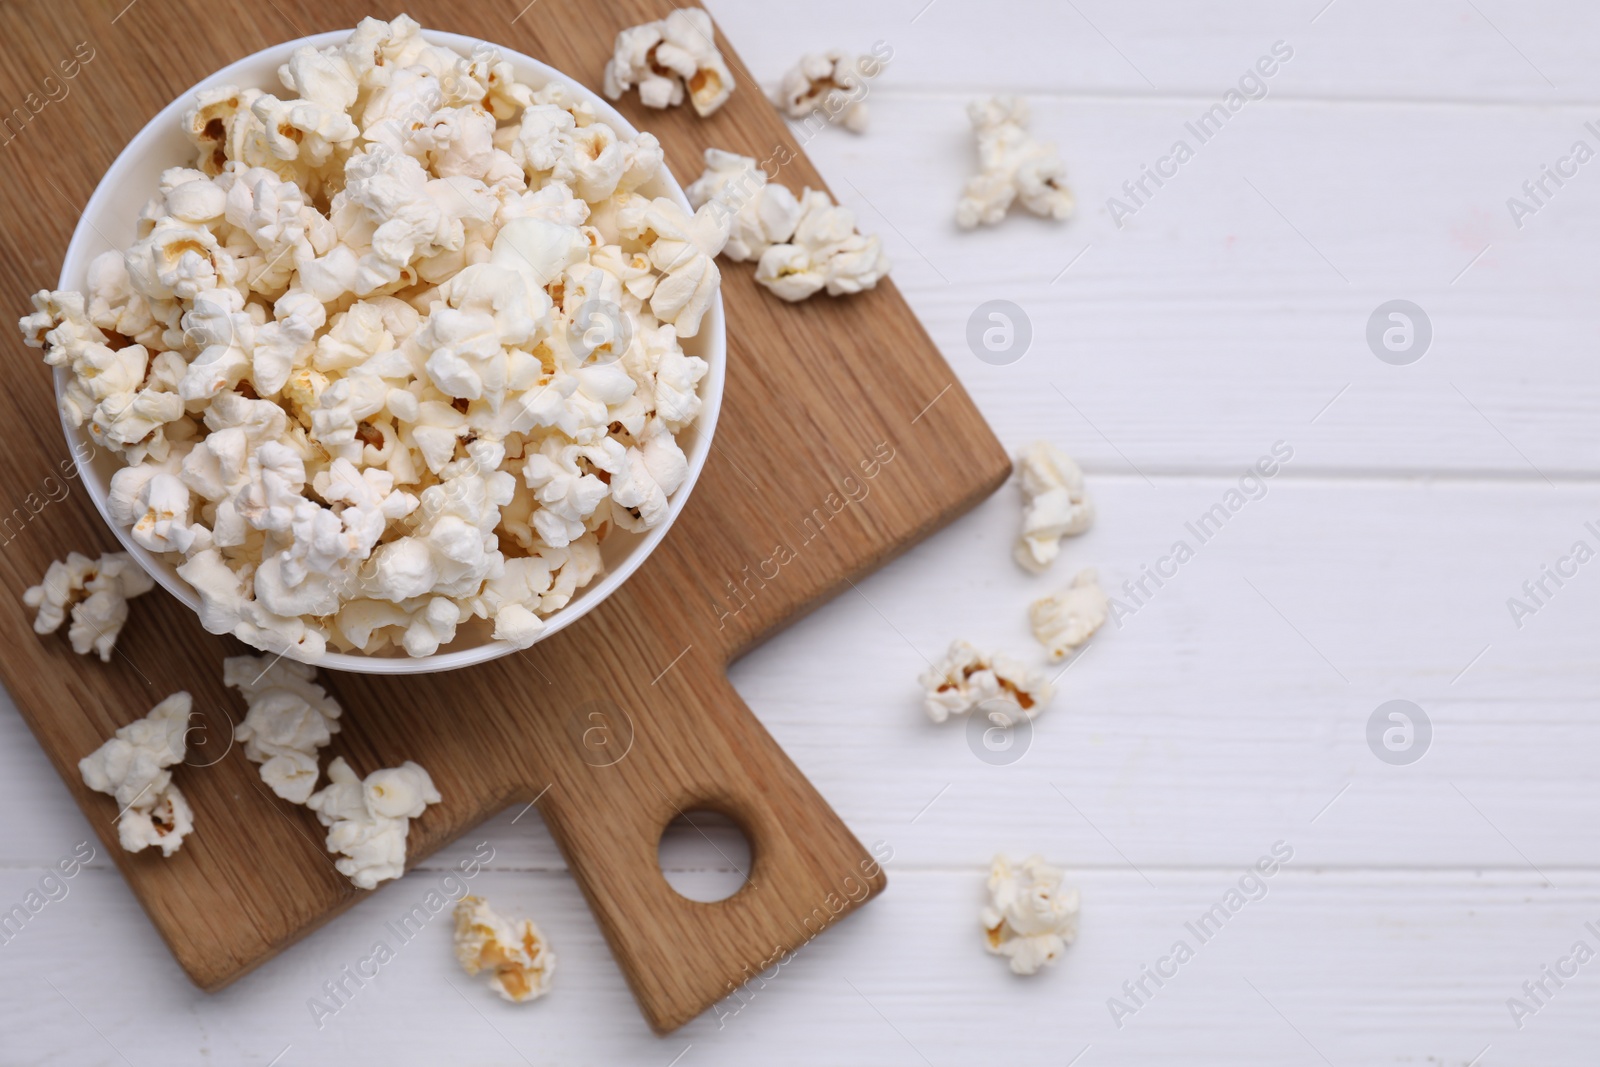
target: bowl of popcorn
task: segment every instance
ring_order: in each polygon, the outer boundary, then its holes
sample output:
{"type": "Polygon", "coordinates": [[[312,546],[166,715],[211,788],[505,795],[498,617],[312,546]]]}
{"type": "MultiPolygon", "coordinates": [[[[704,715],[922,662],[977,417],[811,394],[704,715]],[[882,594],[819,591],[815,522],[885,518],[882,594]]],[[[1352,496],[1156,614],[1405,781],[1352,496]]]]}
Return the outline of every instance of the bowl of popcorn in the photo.
{"type": "Polygon", "coordinates": [[[273,46],[216,72],[158,113],[114,162],[82,214],[55,291],[40,291],[21,329],[53,368],[63,427],[91,497],[129,553],[211,631],[330,669],[411,674],[467,666],[523,649],[578,619],[621,585],[664,538],[707,459],[724,383],[725,334],[715,255],[727,221],[691,210],[654,137],[637,131],[596,94],[539,61],[456,34],[426,31],[407,16],[273,46]]]}

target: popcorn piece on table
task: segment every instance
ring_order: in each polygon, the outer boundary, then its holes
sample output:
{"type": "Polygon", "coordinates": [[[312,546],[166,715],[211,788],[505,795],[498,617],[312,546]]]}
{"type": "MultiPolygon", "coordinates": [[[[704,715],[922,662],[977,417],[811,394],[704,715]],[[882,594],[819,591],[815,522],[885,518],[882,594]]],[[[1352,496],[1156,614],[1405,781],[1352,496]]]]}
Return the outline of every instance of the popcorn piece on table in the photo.
{"type": "Polygon", "coordinates": [[[702,8],[687,8],[673,11],[667,18],[622,30],[615,39],[613,55],[605,67],[603,89],[606,96],[616,101],[629,89],[638,86],[641,104],[659,109],[682,104],[686,92],[698,115],[707,117],[721,107],[734,90],[733,75],[715,44],[711,16],[702,8]]]}
{"type": "Polygon", "coordinates": [[[752,158],[710,148],[705,153],[706,170],[685,192],[700,211],[713,210],[729,220],[729,238],[723,251],[731,260],[758,260],[755,280],[782,299],[796,303],[824,289],[831,295],[853,294],[874,287],[892,266],[878,236],[858,233],[853,211],[835,204],[828,194],[806,188],[798,199],[784,186],[769,183],[765,173],[752,158]]]}
{"type": "Polygon", "coordinates": [[[1022,530],[1013,555],[1021,566],[1036,573],[1043,573],[1059,554],[1061,537],[1082,534],[1092,525],[1095,510],[1085,490],[1082,471],[1069,456],[1049,443],[1040,441],[1030,445],[1016,458],[1015,469],[1025,500],[1022,530]]]}
{"type": "Polygon", "coordinates": [[[334,866],[360,888],[371,890],[383,881],[398,878],[404,873],[406,842],[410,820],[421,815],[427,806],[442,799],[424,768],[409,760],[397,768],[374,771],[363,780],[357,776],[342,757],[336,757],[328,767],[329,785],[309,797],[306,803],[329,830],[325,844],[330,852],[342,854],[334,866]]]}
{"type": "Polygon", "coordinates": [[[863,77],[875,77],[884,64],[874,57],[853,55],[837,50],[830,50],[823,54],[805,54],[784,76],[773,97],[773,102],[791,118],[803,119],[820,113],[827,121],[841,121],[848,130],[857,134],[865,132],[868,122],[868,108],[864,98],[866,93],[863,77]]]}
{"type": "Polygon", "coordinates": [[[224,662],[224,683],[239,690],[248,704],[245,718],[234,730],[234,738],[243,743],[246,758],[261,765],[260,776],[278,796],[295,804],[305,804],[319,779],[318,752],[339,730],[340,705],[315,681],[315,668],[282,657],[246,656],[228,657],[224,662]]]}
{"type": "MultiPolygon", "coordinates": [[[[126,250],[105,252],[89,265],[86,293],[41,291],[20,326],[25,340],[67,374],[60,413],[124,462],[110,482],[109,513],[142,546],[165,557],[201,596],[201,624],[265,650],[313,663],[329,649],[427,657],[466,632],[527,646],[543,633],[544,621],[602,573],[601,539],[659,527],[686,479],[687,461],[675,439],[698,415],[706,361],[682,351],[716,296],[728,219],[639,194],[662,170],[662,147],[649,133],[625,138],[560,79],[533,90],[490,48],[466,56],[430,43],[404,14],[389,22],[366,18],[342,44],[298,49],[280,69],[281,95],[225,86],[199,93],[184,118],[194,164],[162,171],[126,250]]],[[[733,83],[709,43],[707,15],[691,10],[662,21],[650,50],[702,106],[733,83]]],[[[120,619],[113,599],[90,595],[84,626],[120,619]]],[[[59,616],[69,603],[47,585],[37,596],[59,616]]]]}
{"type": "Polygon", "coordinates": [[[1098,583],[1097,571],[1085,568],[1077,574],[1069,587],[1056,595],[1039,599],[1031,605],[1029,615],[1034,635],[1047,649],[1051,662],[1059,662],[1071,651],[1083,645],[1107,619],[1108,600],[1098,583]]]}
{"type": "Polygon", "coordinates": [[[1064,872],[1033,854],[1015,870],[1004,855],[996,855],[987,884],[991,902],[980,913],[989,953],[1008,957],[1011,970],[1018,975],[1033,975],[1046,965],[1053,963],[1076,937],[1079,908],[1079,892],[1060,888],[1064,872]]]}
{"type": "Polygon", "coordinates": [[[190,693],[179,691],[157,704],[145,717],[118,729],[116,735],[78,763],[83,780],[92,789],[112,796],[119,806],[118,831],[123,849],[136,853],[154,844],[167,857],[179,849],[183,840],[193,829],[193,812],[166,769],[184,760],[192,703],[190,693]]]}
{"type": "Polygon", "coordinates": [[[982,653],[964,640],[954,641],[946,655],[918,677],[925,691],[924,708],[935,723],[941,723],[951,716],[976,711],[983,713],[997,726],[1006,727],[1037,716],[1054,694],[1050,683],[1039,673],[1007,656],[982,653]]]}
{"type": "Polygon", "coordinates": [[[1065,168],[1053,143],[1037,141],[1026,130],[1030,115],[1026,101],[1019,97],[998,97],[974,101],[967,110],[977,138],[980,173],[968,180],[957,206],[956,221],[963,228],[999,223],[1016,199],[1033,214],[1059,220],[1069,218],[1074,208],[1074,197],[1065,184],[1065,168]]]}
{"type": "Polygon", "coordinates": [[[24,604],[37,610],[33,629],[40,634],[54,633],[63,625],[70,607],[71,624],[67,635],[75,652],[84,655],[95,652],[103,662],[109,662],[117,639],[128,616],[127,600],[153,589],[153,581],[127,553],[106,553],[96,561],[73,551],[65,561],[53,561],[39,584],[24,591],[24,604]]]}
{"type": "Polygon", "coordinates": [[[487,902],[475,896],[464,896],[456,905],[454,911],[454,946],[457,960],[469,975],[490,971],[489,985],[505,1000],[518,1003],[536,999],[548,992],[556,962],[555,955],[545,942],[537,925],[530,918],[508,922],[492,910],[487,902]]]}

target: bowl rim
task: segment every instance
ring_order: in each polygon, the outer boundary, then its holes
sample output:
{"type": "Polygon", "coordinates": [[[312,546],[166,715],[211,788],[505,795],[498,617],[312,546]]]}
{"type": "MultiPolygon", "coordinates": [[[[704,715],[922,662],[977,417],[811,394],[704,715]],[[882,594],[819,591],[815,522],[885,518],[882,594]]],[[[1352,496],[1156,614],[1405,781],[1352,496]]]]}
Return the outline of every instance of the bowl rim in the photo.
{"type": "MultiPolygon", "coordinates": [[[[660,525],[642,535],[615,567],[577,593],[570,603],[548,617],[535,645],[573,624],[613,594],[654,552],[684,509],[709,457],[722,402],[726,372],[725,312],[720,287],[695,336],[709,369],[700,384],[701,410],[695,421],[678,433],[694,435],[686,449],[688,475],[669,501],[668,515],[660,525]]],[[[89,260],[101,251],[96,242],[116,246],[96,232],[95,219],[115,193],[120,173],[140,162],[154,140],[174,127],[197,92],[223,83],[254,85],[263,81],[262,68],[273,71],[297,49],[344,43],[352,31],[339,29],[277,43],[234,61],[193,84],[165,106],[136,133],[109,166],[79,216],[62,263],[57,289],[83,289],[89,260]]],[[[126,551],[169,593],[197,614],[201,603],[193,588],[176,573],[175,565],[134,541],[130,531],[112,519],[108,504],[109,482],[91,465],[99,450],[83,427],[74,427],[61,412],[60,421],[80,479],[100,515],[126,551]]],[[[377,656],[332,651],[307,662],[321,668],[367,674],[408,675],[453,670],[488,662],[525,649],[506,641],[491,640],[478,645],[423,657],[377,656]]],[[[540,86],[560,79],[621,134],[632,139],[640,132],[601,95],[557,68],[509,47],[462,34],[423,28],[420,35],[431,44],[447,46],[468,57],[480,44],[494,48],[516,68],[517,78],[540,86]]],[[[681,185],[664,162],[657,180],[684,210],[692,210],[681,185]]],[[[52,374],[58,405],[66,382],[67,368],[57,366],[52,374]]]]}

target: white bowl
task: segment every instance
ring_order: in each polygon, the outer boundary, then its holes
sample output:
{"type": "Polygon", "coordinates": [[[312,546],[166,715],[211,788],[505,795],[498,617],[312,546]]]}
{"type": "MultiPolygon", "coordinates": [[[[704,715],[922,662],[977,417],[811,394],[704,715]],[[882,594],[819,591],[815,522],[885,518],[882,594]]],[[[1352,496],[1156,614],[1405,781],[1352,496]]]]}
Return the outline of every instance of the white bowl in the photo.
{"type": "MultiPolygon", "coordinates": [[[[107,249],[121,250],[133,242],[135,219],[157,187],[160,172],[170,166],[192,166],[194,151],[180,128],[180,116],[197,91],[224,83],[282,92],[276,69],[301,46],[325,47],[347,39],[348,30],[311,36],[270,47],[238,61],[204,79],[167,106],[138,133],[111,166],[83,211],[66,254],[57,288],[83,291],[90,260],[107,249]]],[[[706,360],[710,368],[700,386],[703,408],[695,424],[679,436],[689,461],[688,477],[671,499],[667,520],[644,535],[614,531],[602,547],[607,573],[578,593],[567,606],[546,618],[541,641],[575,622],[616,590],[659,544],[683,508],[708,457],[722,396],[726,366],[724,313],[720,295],[703,320],[698,336],[682,341],[683,350],[706,360]]],[[[119,457],[92,444],[85,430],[62,423],[74,455],[89,454],[90,459],[77,461],[85,488],[122,545],[168,592],[197,612],[200,597],[176,572],[175,565],[132,541],[129,531],[110,519],[107,494],[111,475],[123,465],[119,457]]],[[[511,643],[467,635],[429,657],[327,653],[316,663],[331,669],[380,674],[430,673],[483,663],[517,650],[511,643]]],[[[578,97],[590,103],[602,119],[630,138],[638,131],[600,96],[544,63],[497,45],[523,83],[536,88],[556,79],[567,83],[578,97]]],[[[681,188],[664,166],[660,176],[640,190],[647,195],[669,197],[689,208],[681,188]]],[[[482,42],[462,35],[424,30],[425,39],[467,55],[482,42]]],[[[66,371],[55,368],[57,397],[65,386],[66,371]]]]}

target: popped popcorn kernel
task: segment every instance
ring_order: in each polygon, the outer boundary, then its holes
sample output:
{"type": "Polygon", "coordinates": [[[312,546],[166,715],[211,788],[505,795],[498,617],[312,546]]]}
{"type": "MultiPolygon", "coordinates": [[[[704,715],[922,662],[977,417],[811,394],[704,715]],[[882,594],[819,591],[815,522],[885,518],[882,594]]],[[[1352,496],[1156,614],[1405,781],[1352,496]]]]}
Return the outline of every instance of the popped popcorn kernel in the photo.
{"type": "Polygon", "coordinates": [[[154,582],[127,553],[105,553],[96,561],[73,551],[64,561],[53,561],[40,582],[23,593],[24,604],[37,610],[32,628],[39,634],[55,633],[66,620],[70,609],[71,623],[68,636],[74,652],[82,656],[94,652],[104,662],[109,662],[117,639],[128,617],[127,601],[152,590],[154,582]]]}
{"type": "Polygon", "coordinates": [[[1054,696],[1052,686],[1040,673],[1005,655],[983,653],[966,641],[958,640],[952,643],[945,656],[930,666],[918,679],[924,690],[924,707],[933,722],[940,723],[954,715],[981,712],[996,726],[1006,727],[1037,716],[1054,696]]]}
{"type": "Polygon", "coordinates": [[[160,849],[164,857],[173,855],[193,828],[193,812],[166,769],[183,761],[193,702],[189,693],[180,690],[157,704],[145,717],[118,729],[113,737],[79,762],[79,771],[87,787],[113,797],[119,807],[118,828],[121,845],[129,852],[139,852],[152,845],[160,849]]]}
{"type": "Polygon", "coordinates": [[[722,253],[734,261],[757,260],[756,281],[783,300],[797,302],[824,290],[835,296],[871,290],[890,271],[890,262],[878,236],[859,233],[853,211],[835,204],[827,193],[806,188],[798,198],[784,186],[771,182],[754,159],[716,149],[705,150],[706,170],[685,192],[700,214],[711,213],[725,221],[727,237],[722,253]]]}
{"type": "Polygon", "coordinates": [[[556,959],[533,920],[525,919],[509,922],[494,912],[484,899],[466,895],[456,905],[454,911],[454,947],[457,960],[469,976],[489,971],[489,984],[504,1000],[519,1003],[536,999],[549,991],[556,959]]]}
{"type": "Polygon", "coordinates": [[[1073,650],[1083,645],[1103,624],[1107,617],[1109,601],[1099,585],[1097,572],[1093,569],[1084,569],[1077,574],[1068,588],[1057,594],[1034,601],[1029,612],[1030,623],[1036,639],[1046,647],[1051,662],[1059,662],[1073,650]]]}
{"type": "Polygon", "coordinates": [[[875,77],[886,61],[869,56],[858,56],[838,50],[830,50],[821,54],[809,53],[802,56],[784,75],[771,99],[789,118],[802,119],[819,116],[830,122],[838,121],[853,133],[864,133],[869,125],[865,78],[875,77]]]}
{"type": "Polygon", "coordinates": [[[1083,533],[1093,524],[1095,511],[1085,489],[1082,471],[1071,458],[1053,445],[1040,441],[1029,445],[1015,460],[1016,475],[1025,501],[1022,529],[1014,553],[1016,561],[1028,571],[1043,573],[1059,554],[1061,538],[1083,533]]]}
{"type": "Polygon", "coordinates": [[[997,97],[974,101],[967,109],[977,140],[980,172],[967,182],[957,206],[956,221],[964,229],[999,223],[1015,201],[1035,215],[1057,220],[1069,219],[1076,202],[1065,182],[1065,168],[1053,143],[1037,141],[1027,131],[1029,107],[1021,97],[997,97]]]}
{"type": "Polygon", "coordinates": [[[1004,855],[995,856],[987,884],[991,900],[979,914],[985,934],[985,947],[990,953],[1007,957],[1011,971],[1019,975],[1032,975],[1057,960],[1076,937],[1079,908],[1079,892],[1060,888],[1064,873],[1033,854],[1015,869],[1004,855]]]}
{"type": "Polygon", "coordinates": [[[725,103],[734,89],[733,75],[715,44],[711,16],[702,8],[677,9],[664,19],[624,29],[615,40],[613,54],[604,71],[603,89],[606,96],[617,101],[625,92],[637,86],[641,103],[648,107],[660,109],[681,104],[687,96],[698,115],[708,117],[725,103]]]}
{"type": "Polygon", "coordinates": [[[318,781],[318,753],[340,729],[341,707],[314,679],[315,668],[283,657],[235,656],[224,660],[224,684],[239,690],[247,702],[247,715],[234,729],[234,738],[242,743],[245,757],[260,765],[261,779],[280,797],[298,805],[306,803],[318,781]]]}
{"type": "Polygon", "coordinates": [[[377,770],[361,780],[342,757],[336,757],[327,768],[329,784],[309,797],[305,802],[327,829],[326,848],[342,857],[335,861],[335,868],[359,888],[371,890],[384,881],[399,878],[403,873],[410,820],[421,815],[427,806],[443,800],[425,769],[409,760],[399,767],[377,770]]]}

